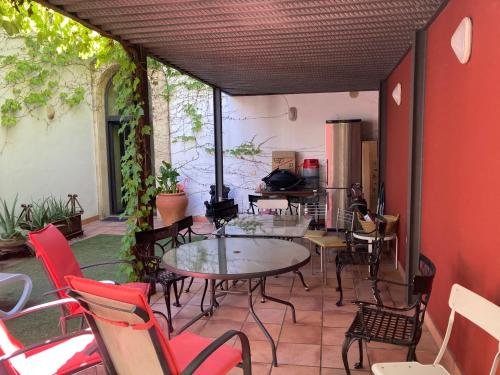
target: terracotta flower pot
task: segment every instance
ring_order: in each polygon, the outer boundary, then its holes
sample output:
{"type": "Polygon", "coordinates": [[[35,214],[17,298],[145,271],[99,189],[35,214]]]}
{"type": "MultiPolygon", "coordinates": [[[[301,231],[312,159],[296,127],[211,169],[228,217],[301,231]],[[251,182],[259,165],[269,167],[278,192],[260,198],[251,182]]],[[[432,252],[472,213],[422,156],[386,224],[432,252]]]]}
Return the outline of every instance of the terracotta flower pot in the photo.
{"type": "Polygon", "coordinates": [[[170,194],[162,193],[158,194],[156,198],[156,206],[159,213],[164,224],[168,226],[177,221],[183,219],[186,215],[186,211],[188,204],[188,200],[187,196],[185,192],[181,192],[179,193],[170,194]]]}

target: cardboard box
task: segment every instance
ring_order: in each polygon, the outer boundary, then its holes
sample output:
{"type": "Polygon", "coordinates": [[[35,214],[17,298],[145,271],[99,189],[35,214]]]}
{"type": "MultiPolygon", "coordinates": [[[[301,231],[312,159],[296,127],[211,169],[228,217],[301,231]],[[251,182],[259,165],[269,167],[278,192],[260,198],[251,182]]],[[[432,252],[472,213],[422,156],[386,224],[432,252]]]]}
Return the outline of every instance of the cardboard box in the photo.
{"type": "Polygon", "coordinates": [[[272,151],[272,170],[279,169],[285,169],[291,172],[296,173],[296,151],[272,151]]]}

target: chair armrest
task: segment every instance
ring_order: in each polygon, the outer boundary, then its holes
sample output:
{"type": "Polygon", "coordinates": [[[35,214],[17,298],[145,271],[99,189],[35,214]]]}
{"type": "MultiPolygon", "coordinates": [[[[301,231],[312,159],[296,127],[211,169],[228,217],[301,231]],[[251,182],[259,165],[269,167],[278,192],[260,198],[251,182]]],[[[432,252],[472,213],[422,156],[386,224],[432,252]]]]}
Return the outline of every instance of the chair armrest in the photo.
{"type": "Polygon", "coordinates": [[[66,298],[64,299],[60,299],[52,301],[42,304],[34,306],[28,308],[11,315],[6,316],[1,319],[4,321],[9,320],[35,312],[62,305],[67,304],[73,303],[74,304],[78,304],[78,301],[72,298],[66,298]]]}
{"type": "MultiPolygon", "coordinates": [[[[68,334],[59,336],[45,340],[42,342],[30,345],[16,351],[8,355],[4,355],[0,357],[0,363],[11,359],[17,356],[33,350],[35,349],[62,341],[75,337],[84,335],[89,334],[87,335],[92,335],[91,329],[87,329],[68,334]]],[[[93,351],[97,350],[97,347],[91,349],[93,351]]]]}
{"type": "Polygon", "coordinates": [[[134,263],[133,261],[125,260],[114,260],[110,261],[103,262],[87,265],[81,266],[80,269],[82,270],[93,267],[107,265],[111,265],[116,264],[125,263],[133,265],[134,263]]]}
{"type": "Polygon", "coordinates": [[[234,330],[229,330],[221,336],[215,340],[202,351],[198,355],[182,372],[181,375],[191,375],[201,366],[204,361],[220,347],[234,336],[238,336],[241,342],[242,348],[242,357],[244,365],[249,365],[250,361],[250,346],[249,341],[247,337],[243,332],[234,330]]]}

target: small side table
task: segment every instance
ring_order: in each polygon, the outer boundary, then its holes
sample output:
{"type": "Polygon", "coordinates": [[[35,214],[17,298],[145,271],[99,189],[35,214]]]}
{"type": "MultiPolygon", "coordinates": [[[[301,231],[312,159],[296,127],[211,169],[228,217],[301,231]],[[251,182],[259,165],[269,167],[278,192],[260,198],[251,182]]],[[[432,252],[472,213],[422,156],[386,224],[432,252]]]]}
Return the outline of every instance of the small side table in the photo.
{"type": "Polygon", "coordinates": [[[10,284],[18,282],[24,282],[24,288],[21,296],[19,300],[15,306],[9,311],[4,311],[0,309],[0,318],[16,313],[23,309],[30,296],[32,289],[32,281],[30,277],[26,275],[22,274],[0,273],[0,289],[10,284]]]}

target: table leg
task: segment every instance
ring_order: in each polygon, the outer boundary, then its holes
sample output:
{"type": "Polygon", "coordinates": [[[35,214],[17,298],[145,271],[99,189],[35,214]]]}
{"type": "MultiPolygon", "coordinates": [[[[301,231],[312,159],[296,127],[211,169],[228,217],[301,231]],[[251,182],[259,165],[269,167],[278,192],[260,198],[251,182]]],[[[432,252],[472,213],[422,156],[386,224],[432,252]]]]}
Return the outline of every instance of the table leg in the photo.
{"type": "Polygon", "coordinates": [[[293,304],[287,301],[283,300],[267,295],[265,289],[266,284],[265,282],[266,278],[262,278],[261,281],[261,294],[263,301],[268,300],[285,305],[291,308],[292,314],[293,322],[296,323],[296,314],[295,309],[293,304]]]}
{"type": "Polygon", "coordinates": [[[182,333],[182,332],[188,328],[196,322],[205,316],[212,316],[213,314],[214,309],[216,308],[218,304],[216,300],[215,289],[215,284],[216,280],[209,280],[210,305],[208,309],[203,311],[197,315],[190,321],[187,323],[176,332],[178,334],[182,333]]]}
{"type": "MultiPolygon", "coordinates": [[[[252,279],[248,279],[248,303],[249,311],[252,316],[259,327],[264,334],[267,340],[271,346],[272,354],[272,363],[274,367],[278,366],[277,360],[276,345],[272,337],[267,330],[256,314],[254,310],[253,303],[253,292],[259,285],[252,287],[252,279]]],[[[262,287],[262,278],[259,282],[261,289],[262,287]]]]}

